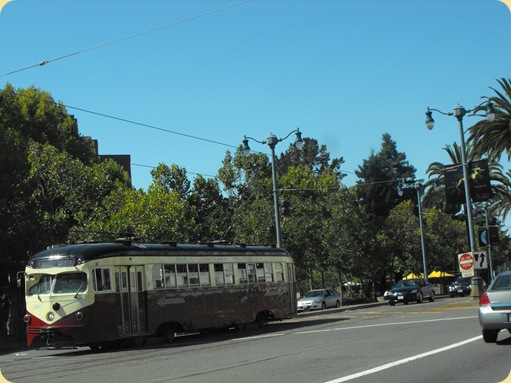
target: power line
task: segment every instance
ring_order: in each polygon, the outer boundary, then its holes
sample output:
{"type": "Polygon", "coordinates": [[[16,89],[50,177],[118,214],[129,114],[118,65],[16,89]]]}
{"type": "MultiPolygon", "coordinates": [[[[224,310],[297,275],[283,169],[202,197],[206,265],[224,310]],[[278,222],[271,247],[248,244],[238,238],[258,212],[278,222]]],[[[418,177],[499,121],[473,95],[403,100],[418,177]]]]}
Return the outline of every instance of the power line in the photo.
{"type": "MultiPolygon", "coordinates": [[[[207,174],[192,172],[191,172],[187,170],[186,171],[187,174],[198,175],[205,177],[215,178],[215,176],[207,174]]],[[[149,168],[153,169],[157,167],[156,166],[146,165],[134,163],[129,163],[133,166],[149,168]]]]}
{"type": "Polygon", "coordinates": [[[91,114],[115,120],[135,125],[142,126],[148,128],[165,132],[182,136],[215,144],[237,149],[239,147],[236,146],[208,139],[179,132],[168,129],[166,129],[152,125],[147,124],[134,121],[123,118],[105,114],[84,109],[63,104],[67,108],[72,109],[91,114]]]}
{"type": "Polygon", "coordinates": [[[23,71],[48,64],[49,63],[65,59],[70,57],[118,43],[127,40],[135,38],[145,34],[147,34],[171,27],[203,17],[239,6],[243,5],[252,1],[253,0],[247,0],[242,2],[223,7],[184,19],[151,29],[115,40],[91,47],[48,60],[44,60],[40,61],[36,64],[22,68],[2,74],[0,77],[2,77],[23,71]]]}

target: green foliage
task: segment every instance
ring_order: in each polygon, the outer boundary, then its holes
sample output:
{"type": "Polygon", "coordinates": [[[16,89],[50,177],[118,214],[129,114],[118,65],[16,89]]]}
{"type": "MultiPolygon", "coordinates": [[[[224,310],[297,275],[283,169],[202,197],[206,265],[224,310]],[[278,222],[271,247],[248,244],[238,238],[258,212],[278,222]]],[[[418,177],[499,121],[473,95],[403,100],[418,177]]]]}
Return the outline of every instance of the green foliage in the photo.
{"type": "Polygon", "coordinates": [[[398,152],[396,142],[392,140],[389,134],[382,135],[382,145],[380,150],[376,155],[373,151],[368,158],[363,161],[363,163],[356,172],[357,177],[360,179],[357,183],[357,187],[358,196],[365,207],[367,214],[374,218],[378,219],[385,218],[389,213],[398,203],[407,198],[398,196],[398,189],[403,180],[414,178],[415,172],[415,168],[409,164],[404,153],[398,152]]]}
{"type": "Polygon", "coordinates": [[[6,273],[19,271],[28,255],[40,250],[51,244],[65,242],[72,227],[82,224],[98,206],[102,198],[108,195],[112,190],[129,187],[129,181],[126,173],[115,163],[99,163],[92,140],[88,137],[79,136],[76,120],[67,113],[63,105],[55,102],[49,94],[33,88],[16,90],[8,83],[0,93],[0,263],[1,277],[6,273]]]}

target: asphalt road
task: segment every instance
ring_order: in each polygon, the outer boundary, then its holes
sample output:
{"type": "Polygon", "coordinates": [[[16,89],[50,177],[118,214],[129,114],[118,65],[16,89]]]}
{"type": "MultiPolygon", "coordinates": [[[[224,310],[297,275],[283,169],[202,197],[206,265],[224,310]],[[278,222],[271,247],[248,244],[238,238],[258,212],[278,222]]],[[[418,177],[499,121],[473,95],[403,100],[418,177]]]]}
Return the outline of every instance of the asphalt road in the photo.
{"type": "Polygon", "coordinates": [[[487,344],[483,342],[477,316],[477,306],[464,298],[448,298],[431,303],[390,306],[380,305],[357,310],[328,310],[314,314],[301,315],[296,319],[271,324],[264,329],[179,337],[171,346],[157,345],[99,353],[94,353],[86,349],[52,350],[30,350],[0,355],[0,370],[4,377],[13,383],[36,382],[74,383],[104,381],[128,383],[133,382],[206,382],[211,383],[242,382],[317,383],[366,382],[390,383],[403,382],[464,382],[468,383],[501,382],[511,373],[510,338],[508,333],[501,332],[498,344],[487,344]]]}

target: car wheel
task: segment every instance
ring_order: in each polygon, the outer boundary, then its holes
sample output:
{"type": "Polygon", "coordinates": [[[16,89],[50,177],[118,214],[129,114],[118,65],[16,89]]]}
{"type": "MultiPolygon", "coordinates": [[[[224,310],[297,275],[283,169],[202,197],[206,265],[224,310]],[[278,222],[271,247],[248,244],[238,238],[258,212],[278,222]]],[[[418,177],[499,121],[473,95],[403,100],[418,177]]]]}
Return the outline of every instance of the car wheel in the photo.
{"type": "Polygon", "coordinates": [[[453,298],[457,295],[454,294],[450,294],[450,297],[453,298]]]}
{"type": "Polygon", "coordinates": [[[326,303],[324,302],[322,302],[321,309],[324,310],[326,309],[326,303]]]}
{"type": "Polygon", "coordinates": [[[338,299],[336,302],[336,308],[339,308],[341,305],[341,303],[338,299]]]}
{"type": "Polygon", "coordinates": [[[423,296],[422,292],[419,292],[417,296],[416,302],[418,303],[422,303],[423,301],[423,296]]]}
{"type": "Polygon", "coordinates": [[[497,341],[499,330],[482,330],[482,332],[483,338],[486,343],[494,343],[497,341]]]}
{"type": "Polygon", "coordinates": [[[393,300],[389,300],[389,304],[392,306],[395,306],[395,301],[393,300]]]}
{"type": "Polygon", "coordinates": [[[436,293],[432,292],[430,298],[429,296],[429,301],[432,302],[436,301],[435,300],[435,294],[436,293]]]}

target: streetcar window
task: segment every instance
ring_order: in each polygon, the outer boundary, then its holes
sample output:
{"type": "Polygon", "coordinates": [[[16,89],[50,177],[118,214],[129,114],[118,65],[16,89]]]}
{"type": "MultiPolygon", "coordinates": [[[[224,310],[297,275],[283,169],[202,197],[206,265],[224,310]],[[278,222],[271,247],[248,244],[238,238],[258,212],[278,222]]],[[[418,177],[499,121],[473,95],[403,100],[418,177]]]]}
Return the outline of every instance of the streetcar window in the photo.
{"type": "Polygon", "coordinates": [[[215,279],[216,285],[230,285],[234,284],[233,272],[233,268],[232,264],[228,263],[224,263],[226,264],[214,264],[215,275],[215,279]]]}
{"type": "Polygon", "coordinates": [[[264,264],[262,263],[258,263],[257,262],[256,267],[257,283],[265,283],[265,273],[264,264]]]}
{"type": "Polygon", "coordinates": [[[38,295],[45,294],[49,294],[51,290],[52,283],[54,278],[54,276],[46,274],[41,276],[39,280],[39,281],[28,290],[28,296],[36,294],[38,295]]]}
{"type": "Polygon", "coordinates": [[[244,284],[248,283],[247,273],[246,264],[244,263],[238,263],[238,279],[240,284],[244,284]]]}
{"type": "Polygon", "coordinates": [[[137,291],[139,292],[143,291],[143,285],[142,274],[141,272],[137,272],[137,291]]]}
{"type": "Polygon", "coordinates": [[[275,266],[275,274],[276,280],[277,282],[281,282],[284,281],[284,272],[283,265],[280,263],[276,263],[275,266]]]}
{"type": "Polygon", "coordinates": [[[188,267],[189,276],[189,280],[190,286],[198,286],[199,284],[199,272],[198,265],[196,264],[189,264],[188,267]]]}
{"type": "Polygon", "coordinates": [[[270,263],[266,263],[264,264],[265,282],[272,282],[274,281],[273,277],[273,273],[272,264],[270,263]]]}
{"type": "Polygon", "coordinates": [[[249,283],[254,284],[252,283],[256,283],[256,265],[254,264],[248,264],[248,268],[249,270],[248,275],[249,279],[249,283]]]}
{"type": "Polygon", "coordinates": [[[233,264],[231,263],[224,263],[223,266],[224,270],[225,282],[226,285],[230,285],[234,284],[234,279],[233,264]]]}
{"type": "Polygon", "coordinates": [[[214,264],[215,278],[215,282],[217,286],[220,285],[225,285],[224,266],[223,264],[214,264]]]}
{"type": "Polygon", "coordinates": [[[201,286],[207,286],[211,285],[210,275],[209,270],[209,264],[199,264],[199,268],[200,282],[201,286]]]}
{"type": "Polygon", "coordinates": [[[177,287],[176,286],[176,276],[175,265],[164,265],[165,286],[167,288],[177,287]]]}
{"type": "Polygon", "coordinates": [[[82,272],[77,273],[73,273],[59,274],[56,277],[54,292],[56,294],[74,293],[74,294],[85,291],[87,287],[87,275],[82,272]]]}
{"type": "Polygon", "coordinates": [[[108,268],[96,268],[93,275],[94,277],[94,282],[95,290],[99,292],[100,291],[111,291],[110,274],[110,269],[108,268]]]}
{"type": "Polygon", "coordinates": [[[153,279],[153,284],[154,288],[163,288],[164,286],[164,282],[162,272],[162,266],[163,265],[159,264],[157,265],[153,265],[153,269],[152,273],[153,279]]]}
{"type": "Polygon", "coordinates": [[[188,281],[187,270],[186,265],[176,265],[177,271],[177,286],[180,287],[184,286],[188,286],[188,281]]]}

